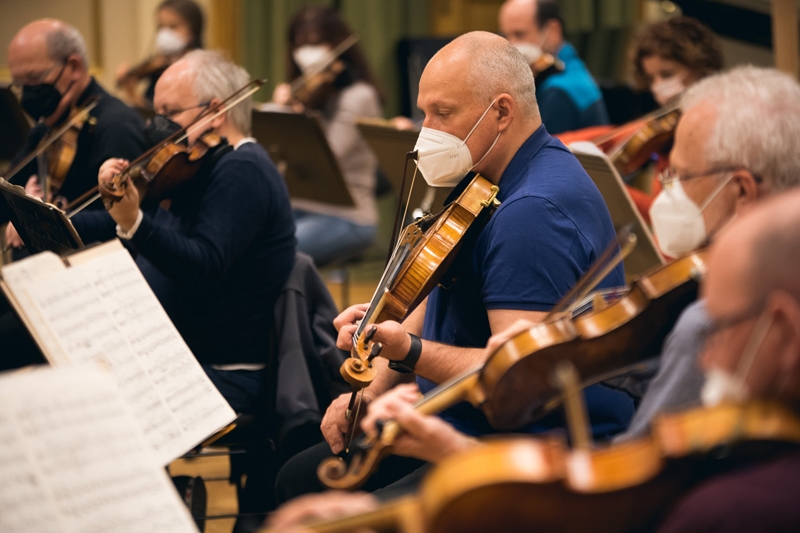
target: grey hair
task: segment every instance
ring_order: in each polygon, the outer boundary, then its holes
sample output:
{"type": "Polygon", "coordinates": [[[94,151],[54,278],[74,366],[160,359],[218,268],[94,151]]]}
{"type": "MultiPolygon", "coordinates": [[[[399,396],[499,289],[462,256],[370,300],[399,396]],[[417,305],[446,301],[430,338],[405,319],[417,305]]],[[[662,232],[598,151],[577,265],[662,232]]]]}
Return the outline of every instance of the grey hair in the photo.
{"type": "Polygon", "coordinates": [[[702,104],[712,105],[718,114],[705,149],[710,164],[715,167],[728,166],[741,166],[763,178],[772,192],[776,192],[800,185],[800,84],[788,75],[775,69],[750,66],[743,66],[704,79],[693,86],[682,97],[681,108],[684,113],[702,104]]]}
{"type": "Polygon", "coordinates": [[[79,30],[73,26],[65,23],[61,23],[54,29],[48,32],[46,36],[46,44],[49,57],[56,62],[65,62],[70,55],[77,54],[87,69],[89,68],[88,57],[86,45],[83,37],[79,30]]]}
{"type": "MultiPolygon", "coordinates": [[[[228,60],[219,52],[207,50],[195,50],[186,54],[181,60],[189,63],[195,75],[193,86],[193,92],[200,102],[209,101],[214,98],[224,100],[244,86],[250,81],[250,75],[245,69],[228,60]]],[[[251,133],[251,126],[253,106],[252,96],[245,99],[234,107],[227,111],[227,116],[235,128],[248,137],[251,133]]]]}
{"type": "Polygon", "coordinates": [[[509,42],[505,40],[494,43],[488,43],[483,39],[468,39],[466,52],[474,59],[470,63],[467,79],[473,90],[474,97],[488,104],[501,93],[508,93],[518,105],[521,113],[525,120],[540,119],[540,114],[536,97],[534,78],[530,67],[517,49],[509,42]]]}

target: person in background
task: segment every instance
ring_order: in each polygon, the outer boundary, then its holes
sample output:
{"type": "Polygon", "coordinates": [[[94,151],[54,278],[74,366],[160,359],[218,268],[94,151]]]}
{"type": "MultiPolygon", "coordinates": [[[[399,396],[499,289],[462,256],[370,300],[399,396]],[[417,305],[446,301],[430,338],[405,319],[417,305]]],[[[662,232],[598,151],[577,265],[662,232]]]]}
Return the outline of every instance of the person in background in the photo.
{"type": "Polygon", "coordinates": [[[155,42],[155,53],[138,65],[132,66],[126,63],[120,64],[116,71],[117,84],[124,94],[127,101],[136,108],[152,109],[155,86],[158,79],[167,67],[188,51],[203,48],[203,37],[204,19],[201,7],[193,0],[164,0],[157,6],[156,15],[157,30],[155,42]],[[137,89],[140,80],[146,80],[147,86],[143,93],[137,89]]]}
{"type": "Polygon", "coordinates": [[[358,131],[355,121],[360,117],[382,117],[382,97],[362,50],[357,43],[341,54],[342,72],[330,76],[329,81],[302,100],[293,93],[290,84],[326,61],[332,49],[353,34],[333,8],[320,6],[302,8],[291,21],[288,33],[287,79],[291,82],[278,85],[273,93],[273,103],[290,107],[296,112],[319,112],[326,138],[340,166],[348,189],[354,201],[354,207],[344,207],[298,198],[292,199],[299,250],[311,256],[318,266],[348,258],[368,248],[373,242],[377,229],[378,216],[375,199],[377,160],[358,131]]]}
{"type": "Polygon", "coordinates": [[[544,52],[551,54],[563,63],[564,70],[549,76],[541,83],[536,83],[536,94],[543,122],[549,133],[554,134],[608,123],[609,119],[601,91],[573,46],[565,40],[563,16],[557,0],[507,0],[500,9],[499,24],[501,32],[522,54],[530,64],[544,52]]]}
{"type": "MultiPolygon", "coordinates": [[[[706,26],[691,17],[680,16],[649,25],[639,36],[634,53],[634,75],[637,88],[643,90],[649,90],[658,104],[664,106],[673,102],[689,87],[700,80],[721,70],[723,66],[723,57],[719,43],[714,33],[706,26]]],[[[654,176],[649,194],[632,186],[627,189],[645,219],[649,222],[649,210],[655,198],[661,190],[661,185],[654,176]]],[[[656,173],[661,172],[669,166],[668,155],[672,142],[661,152],[656,154],[656,173]]]]}

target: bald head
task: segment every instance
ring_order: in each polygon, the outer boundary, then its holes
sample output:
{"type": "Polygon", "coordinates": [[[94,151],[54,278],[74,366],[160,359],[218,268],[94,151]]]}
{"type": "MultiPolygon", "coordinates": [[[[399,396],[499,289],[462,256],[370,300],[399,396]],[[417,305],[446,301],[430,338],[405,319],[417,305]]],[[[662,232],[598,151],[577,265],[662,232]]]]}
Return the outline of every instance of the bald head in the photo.
{"type": "Polygon", "coordinates": [[[88,61],[85,43],[81,34],[76,28],[57,19],[40,19],[30,23],[22,28],[13,38],[9,47],[9,63],[13,57],[23,59],[34,60],[46,58],[55,62],[65,61],[70,55],[76,54],[84,66],[88,69],[88,61]]]}
{"type": "Polygon", "coordinates": [[[563,42],[563,18],[557,0],[506,0],[500,10],[498,20],[501,33],[513,44],[532,44],[540,46],[545,52],[556,54],[563,42]]]}
{"type": "MultiPolygon", "coordinates": [[[[709,267],[711,282],[715,272],[733,268],[737,271],[738,280],[728,279],[736,285],[727,289],[743,293],[741,297],[755,304],[775,290],[786,291],[800,303],[800,276],[798,269],[800,262],[800,218],[800,190],[794,189],[765,200],[731,225],[728,231],[723,232],[715,246],[709,267]]],[[[717,288],[713,284],[708,290],[717,288]]]]}
{"type": "Polygon", "coordinates": [[[489,32],[470,32],[459,37],[440,50],[431,60],[426,67],[423,75],[455,86],[460,85],[468,87],[476,101],[487,106],[498,94],[507,93],[515,100],[520,110],[521,120],[541,121],[535,94],[535,86],[530,68],[520,53],[505,39],[489,32]]]}

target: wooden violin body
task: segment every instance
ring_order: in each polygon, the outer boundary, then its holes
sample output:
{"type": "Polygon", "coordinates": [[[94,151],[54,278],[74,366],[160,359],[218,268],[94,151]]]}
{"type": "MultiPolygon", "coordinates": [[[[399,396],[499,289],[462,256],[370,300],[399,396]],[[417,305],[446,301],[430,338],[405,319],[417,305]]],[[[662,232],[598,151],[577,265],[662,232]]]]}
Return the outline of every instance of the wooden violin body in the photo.
{"type": "MultiPolygon", "coordinates": [[[[367,340],[368,326],[390,320],[401,322],[420,304],[440,281],[457,274],[452,272],[446,276],[455,258],[466,243],[469,247],[498,204],[495,198],[499,189],[477,174],[461,195],[439,214],[427,216],[407,226],[403,231],[368,311],[354,337],[352,357],[346,360],[341,369],[342,376],[355,389],[365,388],[375,376],[370,360],[373,344],[367,340]]],[[[449,278],[442,283],[450,283],[449,278]]]]}
{"type": "Polygon", "coordinates": [[[99,184],[99,191],[103,200],[107,207],[125,196],[125,189],[130,181],[138,188],[142,199],[159,200],[167,196],[169,192],[192,178],[203,164],[205,156],[209,154],[211,149],[226,144],[226,140],[214,134],[205,134],[190,147],[174,143],[166,143],[153,153],[143,164],[133,165],[109,181],[99,184]]]}
{"type": "Polygon", "coordinates": [[[705,271],[705,252],[697,252],[651,271],[635,281],[626,295],[604,308],[572,318],[562,318],[540,324],[513,337],[491,356],[480,373],[479,382],[485,401],[480,405],[493,427],[499,430],[510,430],[522,427],[547,413],[560,403],[560,392],[551,375],[558,361],[567,360],[573,363],[586,386],[625,372],[639,363],[658,355],[665,339],[685,307],[696,299],[699,279],[705,271]]]}
{"type": "Polygon", "coordinates": [[[712,476],[743,465],[767,461],[800,446],[800,419],[790,410],[779,404],[762,402],[690,410],[656,419],[652,436],[596,449],[569,449],[561,439],[520,437],[489,441],[474,449],[448,458],[436,465],[424,479],[416,498],[405,497],[369,513],[308,525],[308,531],[335,533],[373,527],[383,531],[454,533],[494,531],[513,532],[585,532],[616,533],[646,531],[655,528],[685,491],[712,476]]]}

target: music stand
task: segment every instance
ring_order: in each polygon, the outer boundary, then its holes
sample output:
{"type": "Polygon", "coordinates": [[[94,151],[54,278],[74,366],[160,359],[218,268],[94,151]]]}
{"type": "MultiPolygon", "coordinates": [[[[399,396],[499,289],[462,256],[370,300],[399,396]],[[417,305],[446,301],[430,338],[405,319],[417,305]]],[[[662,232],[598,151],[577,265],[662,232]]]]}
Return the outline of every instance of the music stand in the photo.
{"type": "Polygon", "coordinates": [[[60,254],[66,252],[83,248],[83,243],[71,222],[61,210],[36,198],[27,195],[22,187],[11,184],[0,177],[0,202],[4,202],[8,207],[10,219],[28,249],[34,253],[45,251],[51,251],[60,254]]]}
{"type": "Polygon", "coordinates": [[[665,260],[657,248],[652,234],[629,195],[617,170],[606,155],[595,144],[588,142],[576,142],[568,145],[600,191],[608,207],[616,231],[629,224],[633,223],[633,231],[638,237],[637,245],[624,262],[626,277],[630,278],[646,271],[655,266],[664,264],[665,260]]]}
{"type": "Polygon", "coordinates": [[[30,129],[30,123],[21,108],[16,96],[7,84],[0,84],[0,116],[4,117],[0,124],[0,161],[11,161],[22,147],[30,129]]]}
{"type": "Polygon", "coordinates": [[[347,187],[337,161],[324,135],[317,116],[278,111],[255,111],[253,114],[252,128],[254,137],[267,151],[284,177],[291,197],[309,200],[351,208],[355,205],[347,187]]]}
{"type": "MultiPolygon", "coordinates": [[[[400,130],[387,120],[362,118],[357,120],[357,126],[367,143],[376,155],[380,166],[398,194],[401,189],[406,153],[414,149],[419,132],[411,130],[400,130]]],[[[421,207],[425,210],[435,212],[441,208],[445,200],[452,191],[452,187],[429,187],[421,174],[418,171],[409,203],[409,214],[416,208],[421,207]]],[[[407,179],[406,188],[410,187],[414,166],[410,165],[407,179]]]]}

